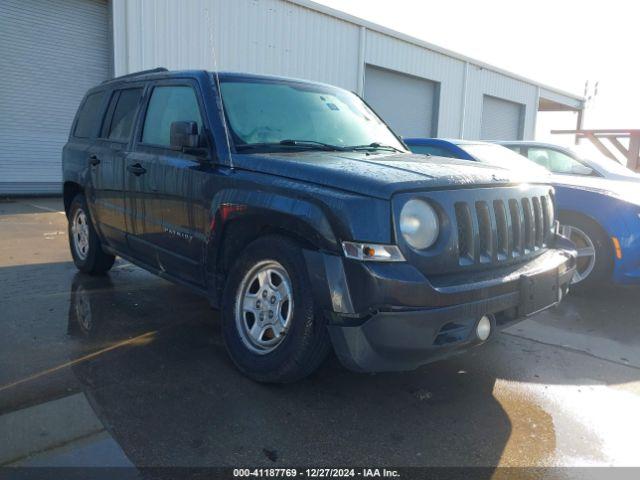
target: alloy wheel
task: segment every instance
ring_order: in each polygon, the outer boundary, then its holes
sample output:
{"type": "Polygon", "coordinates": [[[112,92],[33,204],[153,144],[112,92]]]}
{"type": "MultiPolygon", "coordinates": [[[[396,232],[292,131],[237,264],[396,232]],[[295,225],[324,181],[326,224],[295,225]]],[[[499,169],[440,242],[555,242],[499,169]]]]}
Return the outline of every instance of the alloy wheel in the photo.
{"type": "Polygon", "coordinates": [[[560,232],[562,235],[570,240],[576,245],[578,255],[576,269],[573,277],[571,283],[576,284],[586,279],[592,272],[596,263],[596,252],[594,243],[584,231],[574,226],[568,225],[561,225],[560,232]]]}

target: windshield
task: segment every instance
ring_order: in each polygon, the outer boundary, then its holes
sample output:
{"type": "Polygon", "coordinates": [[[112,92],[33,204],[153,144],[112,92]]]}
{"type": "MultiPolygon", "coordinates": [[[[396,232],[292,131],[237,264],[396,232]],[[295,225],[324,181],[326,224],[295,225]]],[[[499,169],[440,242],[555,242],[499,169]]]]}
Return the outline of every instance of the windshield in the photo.
{"type": "Polygon", "coordinates": [[[526,173],[527,172],[534,173],[540,175],[549,175],[549,172],[544,168],[530,161],[522,155],[518,154],[507,148],[499,145],[489,144],[460,144],[459,147],[480,162],[507,169],[526,173]]]}
{"type": "Polygon", "coordinates": [[[638,174],[624,165],[603,155],[594,148],[586,145],[579,145],[570,149],[575,152],[576,156],[581,159],[585,163],[593,167],[599,167],[610,173],[627,176],[636,176],[640,177],[638,174]]]}
{"type": "MultiPolygon", "coordinates": [[[[249,146],[282,149],[294,147],[319,148],[334,146],[339,148],[368,147],[407,151],[390,130],[364,102],[352,93],[333,87],[306,83],[260,80],[228,79],[221,83],[222,96],[231,135],[237,150],[249,150],[249,146]]],[[[251,148],[252,153],[261,149],[251,148]]]]}

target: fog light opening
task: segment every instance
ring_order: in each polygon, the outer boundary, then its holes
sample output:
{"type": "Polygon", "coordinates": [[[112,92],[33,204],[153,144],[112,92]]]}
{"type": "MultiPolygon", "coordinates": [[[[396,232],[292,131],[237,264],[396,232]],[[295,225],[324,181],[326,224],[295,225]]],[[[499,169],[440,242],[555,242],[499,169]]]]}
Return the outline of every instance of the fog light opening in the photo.
{"type": "Polygon", "coordinates": [[[482,316],[477,325],[476,330],[476,334],[478,338],[482,341],[487,340],[490,335],[491,331],[491,321],[489,317],[485,315],[486,316],[482,316]]]}

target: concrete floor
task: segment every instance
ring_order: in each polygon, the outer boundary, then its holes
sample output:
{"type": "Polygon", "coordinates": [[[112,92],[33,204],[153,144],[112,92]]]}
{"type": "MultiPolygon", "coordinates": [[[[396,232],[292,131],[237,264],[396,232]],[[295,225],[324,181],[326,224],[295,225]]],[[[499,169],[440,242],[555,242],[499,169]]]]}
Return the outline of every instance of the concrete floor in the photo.
{"type": "Polygon", "coordinates": [[[570,295],[561,307],[516,325],[491,342],[467,354],[408,373],[368,375],[346,372],[333,357],[311,378],[290,386],[264,386],[250,381],[236,371],[224,351],[217,315],[203,299],[120,260],[107,277],[95,278],[77,274],[68,251],[65,216],[57,199],[24,199],[0,203],[0,465],[279,466],[391,465],[396,466],[639,466],[640,396],[640,288],[612,289],[582,297],[570,295]]]}

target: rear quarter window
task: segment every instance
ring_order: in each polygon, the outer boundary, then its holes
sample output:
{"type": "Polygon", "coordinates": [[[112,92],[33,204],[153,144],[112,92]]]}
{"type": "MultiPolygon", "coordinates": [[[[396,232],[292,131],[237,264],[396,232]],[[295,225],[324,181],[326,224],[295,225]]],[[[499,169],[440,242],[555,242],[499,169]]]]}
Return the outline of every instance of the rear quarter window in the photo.
{"type": "Polygon", "coordinates": [[[73,136],[79,138],[90,138],[96,133],[101,116],[101,108],[104,92],[97,92],[87,96],[78,113],[78,117],[74,131],[73,136]]]}

